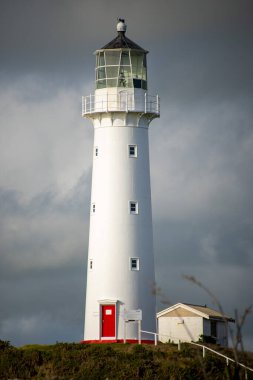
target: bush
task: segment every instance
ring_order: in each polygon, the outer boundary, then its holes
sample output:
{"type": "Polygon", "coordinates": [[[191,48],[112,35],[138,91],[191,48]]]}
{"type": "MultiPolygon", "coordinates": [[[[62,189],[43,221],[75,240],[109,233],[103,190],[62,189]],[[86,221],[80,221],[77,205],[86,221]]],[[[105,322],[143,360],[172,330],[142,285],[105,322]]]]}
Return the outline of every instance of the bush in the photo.
{"type": "MultiPolygon", "coordinates": [[[[200,349],[184,344],[180,352],[175,345],[162,344],[157,347],[148,345],[112,344],[93,345],[60,343],[49,346],[41,346],[37,345],[18,348],[12,347],[9,342],[1,343],[0,364],[0,380],[14,379],[39,380],[45,379],[56,380],[81,380],[114,379],[121,380],[128,379],[159,380],[168,379],[183,380],[192,379],[196,380],[205,378],[215,380],[233,378],[228,376],[229,369],[229,374],[234,372],[233,366],[228,369],[224,359],[208,354],[203,360],[200,349]]],[[[248,365],[253,368],[253,358],[249,357],[248,365]]],[[[231,356],[229,349],[227,354],[231,356]]],[[[251,379],[250,373],[247,379],[251,379]]]]}

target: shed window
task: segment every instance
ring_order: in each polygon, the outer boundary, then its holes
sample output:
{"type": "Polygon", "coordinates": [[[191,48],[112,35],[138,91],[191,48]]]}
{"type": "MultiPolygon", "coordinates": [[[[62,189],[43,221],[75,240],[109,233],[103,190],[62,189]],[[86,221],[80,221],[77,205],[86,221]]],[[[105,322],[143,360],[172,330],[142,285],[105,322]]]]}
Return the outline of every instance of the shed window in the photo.
{"type": "Polygon", "coordinates": [[[215,320],[211,320],[210,322],[211,326],[211,336],[216,338],[217,336],[217,322],[215,320]]]}

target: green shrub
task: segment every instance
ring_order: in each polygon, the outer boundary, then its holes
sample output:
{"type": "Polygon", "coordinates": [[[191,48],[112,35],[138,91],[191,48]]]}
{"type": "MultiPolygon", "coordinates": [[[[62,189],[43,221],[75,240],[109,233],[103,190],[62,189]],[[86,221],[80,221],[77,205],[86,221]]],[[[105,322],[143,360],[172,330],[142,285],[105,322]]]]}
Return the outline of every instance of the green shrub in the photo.
{"type": "MultiPolygon", "coordinates": [[[[215,380],[233,378],[235,369],[233,365],[227,367],[224,359],[207,352],[205,359],[202,358],[202,353],[200,349],[186,344],[181,344],[181,351],[177,351],[177,346],[165,344],[159,346],[120,344],[85,345],[73,343],[59,343],[49,346],[42,346],[36,345],[19,348],[12,347],[9,342],[1,343],[0,360],[0,380],[10,379],[55,380],[88,380],[113,379],[120,380],[128,379],[161,380],[165,379],[186,380],[192,379],[196,380],[205,378],[215,380]]],[[[253,357],[247,356],[248,366],[253,367],[253,357]]],[[[244,372],[240,371],[239,379],[244,379],[244,372]]],[[[226,355],[231,356],[231,351],[226,350],[226,355]]],[[[248,373],[248,379],[252,379],[252,375],[248,373]]]]}

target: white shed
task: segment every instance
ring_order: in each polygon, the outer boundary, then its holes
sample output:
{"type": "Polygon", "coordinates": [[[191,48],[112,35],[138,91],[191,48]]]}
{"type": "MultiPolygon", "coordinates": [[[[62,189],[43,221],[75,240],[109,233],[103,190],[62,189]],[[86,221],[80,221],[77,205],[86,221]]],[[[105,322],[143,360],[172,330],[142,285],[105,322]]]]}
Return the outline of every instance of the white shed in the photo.
{"type": "Polygon", "coordinates": [[[195,305],[182,303],[178,303],[170,307],[157,313],[157,323],[159,338],[160,342],[171,342],[178,343],[179,341],[184,342],[199,341],[200,336],[211,337],[218,344],[224,346],[228,346],[228,322],[234,322],[233,319],[218,312],[206,306],[195,305]]]}

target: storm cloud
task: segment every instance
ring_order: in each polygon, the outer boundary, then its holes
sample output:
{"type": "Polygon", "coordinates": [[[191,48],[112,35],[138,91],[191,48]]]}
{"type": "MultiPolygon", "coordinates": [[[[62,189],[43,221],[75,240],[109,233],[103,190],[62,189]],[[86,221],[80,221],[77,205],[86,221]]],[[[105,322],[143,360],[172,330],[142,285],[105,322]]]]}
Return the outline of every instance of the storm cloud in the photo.
{"type": "MultiPolygon", "coordinates": [[[[94,57],[92,53],[114,37],[117,16],[125,17],[128,26],[127,35],[150,52],[148,58],[149,92],[161,95],[161,118],[152,122],[150,129],[150,153],[153,217],[157,283],[171,303],[186,302],[214,306],[206,293],[182,278],[184,274],[195,276],[219,297],[226,313],[233,317],[235,307],[241,312],[253,302],[253,123],[253,94],[252,1],[237,1],[159,0],[155,2],[139,1],[74,1],[2,0],[0,4],[0,198],[0,295],[1,299],[0,320],[0,339],[11,340],[12,344],[43,343],[59,341],[77,341],[82,340],[88,239],[93,134],[91,122],[81,119],[81,96],[94,92],[94,57]]],[[[246,348],[253,350],[253,318],[250,314],[243,329],[246,348]]],[[[166,306],[158,299],[158,311],[166,306]]]]}

